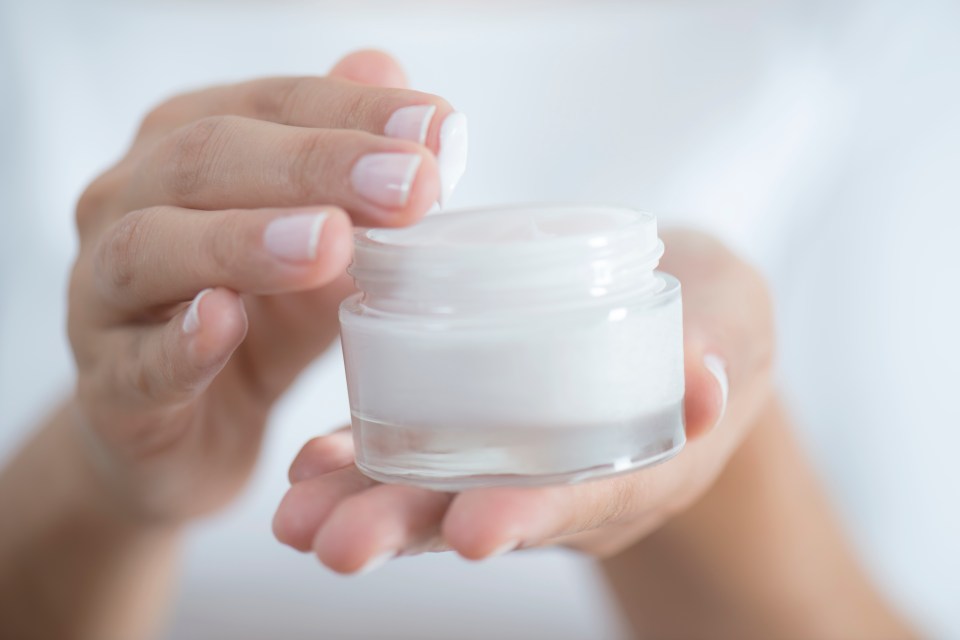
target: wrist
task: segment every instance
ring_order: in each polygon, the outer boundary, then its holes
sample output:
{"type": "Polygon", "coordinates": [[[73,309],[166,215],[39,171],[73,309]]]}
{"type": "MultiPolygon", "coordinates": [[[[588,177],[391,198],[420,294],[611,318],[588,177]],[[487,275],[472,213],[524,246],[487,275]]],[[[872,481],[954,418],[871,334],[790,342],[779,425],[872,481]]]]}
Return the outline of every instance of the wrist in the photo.
{"type": "Polygon", "coordinates": [[[657,637],[912,637],[911,632],[874,590],[847,544],[812,471],[792,433],[788,419],[776,399],[772,397],[714,485],[686,511],[649,536],[603,566],[633,626],[657,637]]]}
{"type": "Polygon", "coordinates": [[[108,453],[86,422],[74,399],[65,404],[48,427],[49,434],[40,434],[49,438],[50,458],[61,465],[57,475],[62,479],[63,491],[70,504],[72,513],[93,525],[102,527],[113,535],[163,537],[177,535],[183,523],[146,516],[131,497],[128,485],[112,463],[108,453]]]}
{"type": "Polygon", "coordinates": [[[52,416],[3,471],[0,477],[0,511],[13,526],[0,527],[0,619],[14,637],[101,638],[145,637],[145,628],[155,626],[167,603],[166,594],[174,577],[180,528],[134,518],[115,499],[95,471],[81,444],[68,404],[52,416]]]}

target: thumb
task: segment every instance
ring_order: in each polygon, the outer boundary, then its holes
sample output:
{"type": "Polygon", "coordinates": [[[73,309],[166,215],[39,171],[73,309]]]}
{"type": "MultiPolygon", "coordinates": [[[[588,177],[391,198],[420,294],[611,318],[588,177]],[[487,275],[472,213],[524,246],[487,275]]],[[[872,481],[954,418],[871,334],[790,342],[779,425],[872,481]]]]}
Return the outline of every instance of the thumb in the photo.
{"type": "Polygon", "coordinates": [[[723,418],[725,430],[730,426],[733,433],[742,433],[765,403],[769,390],[774,341],[772,310],[768,291],[761,275],[714,238],[695,231],[677,229],[663,231],[667,252],[662,263],[664,270],[679,278],[683,288],[684,337],[686,391],[685,399],[686,433],[691,442],[705,434],[723,418]]]}
{"type": "Polygon", "coordinates": [[[390,55],[379,50],[365,49],[348,54],[335,64],[328,75],[363,84],[388,88],[407,88],[408,82],[405,73],[397,61],[390,55]]]}
{"type": "Polygon", "coordinates": [[[687,439],[695,440],[704,434],[721,421],[726,410],[728,400],[729,386],[726,361],[724,357],[712,351],[706,350],[699,344],[686,343],[685,348],[685,391],[684,408],[687,439]]]}

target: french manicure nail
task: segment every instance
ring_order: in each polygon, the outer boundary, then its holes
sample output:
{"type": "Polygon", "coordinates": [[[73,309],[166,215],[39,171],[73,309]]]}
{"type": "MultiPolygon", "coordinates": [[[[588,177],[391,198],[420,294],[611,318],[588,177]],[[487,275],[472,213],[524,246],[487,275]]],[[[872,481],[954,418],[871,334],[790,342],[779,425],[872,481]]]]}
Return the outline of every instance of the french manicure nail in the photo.
{"type": "Polygon", "coordinates": [[[273,220],[266,227],[263,240],[265,248],[274,256],[281,260],[291,262],[304,262],[313,261],[317,256],[317,249],[323,225],[327,217],[327,213],[306,213],[281,217],[273,220]]]}
{"type": "Polygon", "coordinates": [[[213,289],[207,288],[197,294],[190,304],[183,319],[182,328],[183,332],[188,335],[194,333],[200,328],[199,307],[201,300],[213,289]]]}
{"type": "Polygon", "coordinates": [[[729,390],[729,385],[726,361],[720,356],[713,354],[706,354],[703,359],[704,366],[712,376],[713,375],[721,389],[722,401],[720,413],[717,419],[717,424],[721,421],[725,413],[727,407],[729,390]]]}
{"type": "Polygon", "coordinates": [[[455,187],[465,172],[467,159],[467,120],[465,115],[459,112],[453,112],[444,119],[440,132],[439,151],[437,157],[441,187],[439,202],[441,208],[446,205],[455,187]]]}
{"type": "Polygon", "coordinates": [[[360,569],[355,572],[355,575],[363,575],[368,574],[383,566],[385,564],[390,560],[397,556],[397,551],[393,550],[389,550],[382,553],[375,555],[368,560],[360,569]]]}
{"type": "Polygon", "coordinates": [[[353,186],[357,193],[368,200],[386,208],[399,208],[405,205],[409,197],[411,188],[422,160],[421,156],[417,154],[391,153],[376,153],[363,156],[354,166],[351,176],[353,186]]]}
{"type": "Polygon", "coordinates": [[[518,548],[520,543],[519,540],[513,539],[515,540],[510,540],[499,546],[492,551],[487,555],[487,559],[489,559],[504,555],[518,548]]]}
{"type": "Polygon", "coordinates": [[[415,105],[397,109],[390,117],[384,129],[385,136],[413,141],[421,144],[425,143],[430,125],[437,108],[435,105],[415,105]]]}

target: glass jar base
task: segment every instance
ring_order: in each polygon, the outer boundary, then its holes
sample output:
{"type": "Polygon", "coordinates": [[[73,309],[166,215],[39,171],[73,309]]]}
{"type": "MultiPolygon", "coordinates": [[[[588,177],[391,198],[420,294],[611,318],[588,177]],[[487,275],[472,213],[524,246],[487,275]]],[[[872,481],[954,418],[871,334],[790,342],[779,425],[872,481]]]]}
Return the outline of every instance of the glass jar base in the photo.
{"type": "Polygon", "coordinates": [[[414,485],[441,491],[458,491],[472,488],[496,486],[536,486],[573,483],[630,472],[668,460],[680,452],[686,441],[681,403],[670,408],[623,423],[577,428],[442,428],[428,429],[381,423],[353,415],[353,427],[357,453],[357,468],[366,475],[381,482],[414,485]]]}

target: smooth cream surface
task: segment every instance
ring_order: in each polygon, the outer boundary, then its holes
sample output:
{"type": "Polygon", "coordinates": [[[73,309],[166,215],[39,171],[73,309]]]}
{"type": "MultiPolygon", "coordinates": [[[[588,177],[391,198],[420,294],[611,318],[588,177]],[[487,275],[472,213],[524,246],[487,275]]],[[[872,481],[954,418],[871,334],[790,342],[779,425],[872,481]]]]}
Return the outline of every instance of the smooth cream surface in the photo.
{"type": "Polygon", "coordinates": [[[656,221],[652,215],[621,209],[591,206],[564,205],[531,209],[510,208],[447,213],[430,216],[413,226],[396,229],[373,229],[365,231],[365,237],[376,244],[384,246],[422,247],[519,246],[548,241],[569,239],[591,242],[628,231],[641,237],[643,246],[656,246],[656,221]]]}

